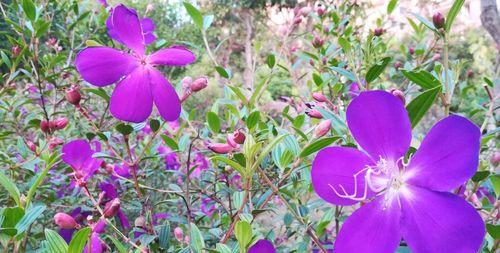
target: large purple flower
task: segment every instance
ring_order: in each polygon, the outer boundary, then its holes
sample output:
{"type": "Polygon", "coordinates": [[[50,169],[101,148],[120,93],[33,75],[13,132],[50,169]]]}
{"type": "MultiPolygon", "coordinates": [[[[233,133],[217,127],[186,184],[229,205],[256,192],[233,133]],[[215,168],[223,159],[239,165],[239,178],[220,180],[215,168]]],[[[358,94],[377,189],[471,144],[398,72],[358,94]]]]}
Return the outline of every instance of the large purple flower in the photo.
{"type": "Polygon", "coordinates": [[[122,4],[113,8],[106,23],[110,37],[132,50],[130,54],[113,48],[100,46],[86,48],[77,55],[75,65],[84,80],[96,86],[103,87],[118,82],[112,94],[110,104],[110,111],[113,116],[121,120],[132,122],[144,122],[152,112],[153,102],[163,118],[168,121],[173,121],[179,117],[181,110],[180,100],[174,88],[155,67],[159,65],[174,66],[184,66],[195,61],[195,55],[185,48],[178,46],[162,49],[147,56],[146,52],[146,45],[152,42],[155,38],[153,34],[154,24],[151,19],[147,18],[140,20],[135,10],[128,8],[122,4]]]}
{"type": "Polygon", "coordinates": [[[312,183],[317,194],[326,201],[336,205],[351,205],[363,200],[372,200],[353,213],[345,222],[335,242],[335,252],[389,253],[396,251],[402,237],[414,253],[454,252],[467,253],[477,252],[482,243],[485,232],[485,225],[477,211],[463,199],[449,192],[471,178],[477,169],[480,143],[480,133],[479,128],[465,118],[458,116],[450,116],[440,121],[431,129],[410,161],[404,159],[412,138],[410,123],[407,112],[399,99],[384,91],[363,92],[351,102],[347,109],[347,122],[352,135],[364,152],[353,148],[343,147],[328,147],[319,152],[312,165],[312,183]]]}
{"type": "Polygon", "coordinates": [[[75,140],[65,144],[62,148],[62,160],[67,164],[71,166],[74,171],[74,175],[78,185],[83,185],[98,169],[102,163],[102,159],[94,158],[92,157],[95,152],[91,147],[89,143],[85,140],[75,140]]]}
{"type": "Polygon", "coordinates": [[[269,241],[264,239],[260,239],[248,249],[248,253],[275,253],[276,251],[276,250],[273,244],[269,241]]]}

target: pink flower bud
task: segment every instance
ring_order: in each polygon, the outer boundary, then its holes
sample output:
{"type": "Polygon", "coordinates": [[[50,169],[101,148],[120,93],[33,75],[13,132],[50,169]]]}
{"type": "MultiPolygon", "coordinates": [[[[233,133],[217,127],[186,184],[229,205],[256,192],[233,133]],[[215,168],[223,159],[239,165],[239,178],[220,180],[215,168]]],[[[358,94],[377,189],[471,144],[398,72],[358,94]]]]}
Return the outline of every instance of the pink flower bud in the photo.
{"type": "Polygon", "coordinates": [[[443,28],[445,24],[445,19],[443,15],[439,12],[438,12],[434,14],[432,18],[434,26],[438,29],[443,28]]]}
{"type": "Polygon", "coordinates": [[[205,77],[199,77],[193,82],[189,85],[191,91],[196,92],[197,92],[207,87],[208,85],[208,79],[205,77]]]}
{"type": "Polygon", "coordinates": [[[178,227],[177,226],[174,230],[174,235],[176,239],[180,242],[184,241],[183,240],[183,236],[184,237],[182,228],[178,227]]]}
{"type": "Polygon", "coordinates": [[[321,48],[324,44],[324,40],[320,38],[317,36],[315,36],[312,42],[313,47],[317,48],[321,48]]]}
{"type": "Polygon", "coordinates": [[[415,51],[414,47],[410,47],[409,50],[409,52],[412,56],[415,52],[415,51]]]}
{"type": "Polygon", "coordinates": [[[65,229],[69,229],[76,228],[77,226],[77,224],[73,217],[67,214],[63,213],[56,213],[54,217],[54,220],[57,226],[58,225],[60,228],[65,229]]]}
{"type": "Polygon", "coordinates": [[[34,143],[30,141],[26,141],[26,144],[32,152],[36,152],[37,147],[34,143]]]}
{"type": "Polygon", "coordinates": [[[12,55],[13,57],[17,57],[21,52],[21,48],[18,46],[16,45],[11,48],[12,55]]]}
{"type": "Polygon", "coordinates": [[[467,69],[467,76],[468,78],[472,78],[474,75],[474,74],[473,70],[469,69],[468,71],[467,69]]]}
{"type": "Polygon", "coordinates": [[[400,90],[396,89],[392,89],[391,88],[390,93],[399,99],[403,102],[404,105],[405,103],[405,98],[404,93],[400,90]]]}
{"type": "Polygon", "coordinates": [[[184,89],[188,89],[190,85],[193,81],[191,77],[187,76],[183,78],[181,82],[181,84],[183,88],[184,89]]]}
{"type": "Polygon", "coordinates": [[[432,58],[432,60],[436,61],[440,60],[441,56],[439,53],[436,53],[432,58]]]}
{"type": "Polygon", "coordinates": [[[228,134],[226,138],[227,143],[232,147],[235,148],[239,148],[240,146],[239,144],[235,142],[234,137],[234,135],[232,134],[228,134]]]}
{"type": "Polygon", "coordinates": [[[226,143],[210,143],[208,146],[209,149],[218,154],[226,154],[230,152],[233,148],[232,146],[226,143]]]}
{"type": "Polygon", "coordinates": [[[490,160],[490,161],[493,165],[497,165],[500,164],[500,152],[495,152],[492,156],[490,160]]]}
{"type": "Polygon", "coordinates": [[[299,16],[298,16],[294,18],[293,23],[294,25],[298,25],[302,22],[302,18],[299,16]]]}
{"type": "Polygon", "coordinates": [[[318,119],[322,119],[323,117],[319,111],[315,109],[313,109],[306,112],[306,113],[309,117],[318,119]]]}
{"type": "Polygon", "coordinates": [[[317,138],[321,137],[328,133],[330,131],[331,127],[331,120],[325,120],[321,122],[318,124],[314,132],[314,136],[317,138]]]}
{"type": "Polygon", "coordinates": [[[141,228],[146,226],[146,218],[144,216],[140,216],[136,218],[134,222],[135,227],[141,227],[141,228]]]}
{"type": "Polygon", "coordinates": [[[316,9],[316,14],[317,12],[318,16],[322,16],[326,13],[326,9],[322,6],[318,6],[316,9]]]}
{"type": "Polygon", "coordinates": [[[116,215],[120,207],[120,202],[119,198],[115,198],[107,203],[106,203],[105,207],[103,211],[106,218],[110,218],[116,215]]]}
{"type": "Polygon", "coordinates": [[[71,104],[75,105],[79,105],[81,99],[81,95],[79,91],[79,87],[77,86],[73,86],[66,90],[66,92],[65,96],[67,101],[71,104]]]}
{"type": "Polygon", "coordinates": [[[402,63],[398,61],[394,63],[394,68],[397,70],[402,67],[402,63]]]}
{"type": "Polygon", "coordinates": [[[42,120],[40,123],[40,128],[42,131],[42,132],[46,133],[50,132],[49,122],[45,120],[42,120]]]}
{"type": "Polygon", "coordinates": [[[312,10],[312,8],[308,6],[304,7],[302,7],[299,11],[298,15],[306,16],[309,15],[309,14],[312,10]]]}
{"type": "Polygon", "coordinates": [[[233,133],[234,137],[234,141],[239,144],[243,144],[246,138],[245,134],[239,130],[238,130],[233,133]]]}
{"type": "Polygon", "coordinates": [[[378,37],[379,36],[383,35],[384,31],[384,29],[382,28],[375,28],[374,33],[374,35],[378,37]]]}
{"type": "Polygon", "coordinates": [[[63,141],[62,139],[57,137],[54,137],[49,140],[49,149],[51,150],[58,146],[63,144],[64,143],[64,139],[63,141]]]}
{"type": "Polygon", "coordinates": [[[324,102],[328,101],[328,100],[325,95],[319,92],[314,92],[312,95],[313,99],[318,102],[324,102]]]}
{"type": "Polygon", "coordinates": [[[67,126],[68,122],[68,119],[64,117],[60,118],[59,118],[53,121],[51,121],[49,122],[49,126],[51,129],[58,130],[63,129],[67,126]]]}

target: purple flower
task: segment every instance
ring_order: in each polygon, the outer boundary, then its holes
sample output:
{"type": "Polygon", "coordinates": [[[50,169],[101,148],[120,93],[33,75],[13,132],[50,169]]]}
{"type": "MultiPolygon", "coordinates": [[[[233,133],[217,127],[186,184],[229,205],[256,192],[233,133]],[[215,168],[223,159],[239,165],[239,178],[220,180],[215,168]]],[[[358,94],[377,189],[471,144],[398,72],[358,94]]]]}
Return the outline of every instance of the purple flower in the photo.
{"type": "Polygon", "coordinates": [[[329,147],[320,151],[313,162],[311,174],[313,186],[316,193],[326,201],[336,205],[352,205],[360,201],[369,202],[354,212],[344,223],[335,243],[335,252],[341,253],[345,252],[384,253],[395,252],[402,238],[413,252],[477,252],[482,243],[485,232],[484,222],[474,208],[462,198],[449,192],[462,184],[472,177],[477,169],[480,143],[480,133],[479,128],[465,118],[458,116],[450,116],[440,121],[431,129],[409,162],[404,159],[412,138],[410,121],[401,100],[384,91],[363,92],[349,104],[346,112],[347,122],[352,135],[364,152],[353,148],[343,147],[329,147]]]}
{"type": "Polygon", "coordinates": [[[103,160],[92,157],[95,152],[91,147],[89,143],[85,140],[75,140],[65,144],[62,148],[62,160],[73,168],[76,181],[80,185],[85,183],[98,169],[103,160]]]}
{"type": "Polygon", "coordinates": [[[113,9],[106,23],[110,37],[131,49],[131,54],[112,48],[103,46],[86,48],[77,55],[75,65],[84,80],[96,86],[102,87],[118,82],[112,94],[110,104],[110,111],[113,116],[121,120],[132,122],[144,122],[152,112],[153,102],[163,118],[168,121],[173,121],[179,117],[181,110],[180,100],[173,86],[167,81],[156,67],[160,65],[173,66],[184,66],[195,61],[195,55],[185,48],[178,46],[162,49],[149,55],[146,54],[146,45],[154,40],[153,30],[155,24],[148,18],[140,20],[135,10],[128,8],[121,4],[113,9]]]}
{"type": "Polygon", "coordinates": [[[276,250],[273,245],[270,241],[264,239],[260,239],[248,249],[248,253],[275,253],[276,251],[276,250]]]}

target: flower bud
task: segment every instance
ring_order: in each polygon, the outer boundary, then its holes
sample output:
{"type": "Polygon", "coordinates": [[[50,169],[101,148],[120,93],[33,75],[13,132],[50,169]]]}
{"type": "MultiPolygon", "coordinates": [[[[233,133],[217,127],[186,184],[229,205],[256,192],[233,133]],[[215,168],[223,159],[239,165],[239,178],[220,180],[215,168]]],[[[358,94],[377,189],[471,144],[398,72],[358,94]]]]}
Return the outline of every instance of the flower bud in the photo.
{"type": "Polygon", "coordinates": [[[66,92],[65,96],[67,101],[71,104],[75,105],[79,105],[81,99],[81,95],[79,91],[79,87],[77,86],[73,86],[66,90],[66,92]]]}
{"type": "Polygon", "coordinates": [[[49,127],[54,130],[58,130],[63,129],[67,126],[68,122],[68,119],[64,117],[60,118],[59,118],[53,121],[50,121],[49,123],[49,127]]]}
{"type": "Polygon", "coordinates": [[[104,211],[104,217],[109,218],[110,218],[116,215],[120,207],[120,202],[119,198],[114,198],[114,199],[110,201],[107,203],[106,204],[103,213],[104,211]]]}
{"type": "Polygon", "coordinates": [[[314,136],[317,138],[321,137],[328,133],[330,131],[331,127],[331,120],[325,120],[321,122],[318,124],[314,132],[314,136]]]}
{"type": "Polygon", "coordinates": [[[183,232],[182,228],[178,227],[177,226],[174,230],[174,235],[176,239],[180,242],[184,241],[183,240],[183,232]]]}
{"type": "Polygon", "coordinates": [[[189,76],[184,77],[181,81],[181,85],[183,89],[188,89],[190,85],[193,81],[191,77],[189,76]]]}
{"type": "Polygon", "coordinates": [[[311,7],[307,6],[306,7],[302,7],[299,11],[298,15],[307,16],[308,16],[311,11],[312,11],[311,7]]]}
{"type": "Polygon", "coordinates": [[[438,12],[434,14],[432,18],[434,26],[438,29],[443,28],[445,24],[445,19],[443,15],[439,12],[438,12]]]}
{"type": "Polygon", "coordinates": [[[239,144],[243,144],[246,138],[245,134],[239,130],[238,130],[233,133],[234,137],[234,141],[239,144]]]}
{"type": "Polygon", "coordinates": [[[315,36],[312,42],[313,47],[317,48],[321,48],[324,44],[324,40],[320,38],[317,36],[315,36]]]}
{"type": "Polygon", "coordinates": [[[328,100],[325,95],[319,92],[314,92],[312,95],[313,99],[318,102],[324,102],[328,101],[328,100]]]}
{"type": "Polygon", "coordinates": [[[146,225],[146,218],[144,216],[140,216],[136,218],[134,222],[135,227],[145,227],[146,225]]]}
{"type": "Polygon", "coordinates": [[[16,45],[11,48],[12,56],[15,57],[19,56],[19,55],[21,52],[21,48],[18,46],[16,45]]]}
{"type": "Polygon", "coordinates": [[[398,61],[394,63],[394,67],[397,71],[401,66],[402,68],[402,63],[398,61]]]}
{"type": "Polygon", "coordinates": [[[76,228],[77,226],[77,224],[73,217],[67,214],[63,213],[56,213],[54,217],[54,221],[60,228],[65,229],[69,229],[76,228]]]}
{"type": "Polygon", "coordinates": [[[413,55],[415,52],[415,48],[414,47],[410,47],[409,50],[410,55],[413,55]]]}
{"type": "Polygon", "coordinates": [[[436,53],[432,58],[433,61],[437,61],[440,60],[441,56],[439,53],[436,53]]]}
{"type": "Polygon", "coordinates": [[[468,71],[467,69],[467,76],[468,78],[472,78],[474,75],[474,74],[473,70],[469,69],[468,71]]]}
{"type": "Polygon", "coordinates": [[[495,152],[492,156],[490,160],[490,161],[493,165],[497,165],[500,164],[500,152],[495,152]]]}
{"type": "Polygon", "coordinates": [[[326,9],[322,6],[318,6],[316,9],[316,14],[317,12],[318,16],[322,16],[326,13],[326,9]]]}
{"type": "Polygon", "coordinates": [[[384,31],[384,29],[382,28],[375,28],[374,33],[374,35],[378,37],[382,35],[383,35],[384,31]]]}
{"type": "Polygon", "coordinates": [[[230,152],[233,148],[232,146],[226,143],[210,143],[208,146],[209,149],[218,154],[226,154],[230,152]]]}
{"type": "Polygon", "coordinates": [[[36,152],[37,147],[34,143],[30,141],[26,141],[26,144],[32,152],[36,152]]]}
{"type": "Polygon", "coordinates": [[[199,77],[193,82],[189,85],[191,91],[196,92],[197,92],[207,87],[208,85],[208,79],[205,77],[199,77]]]}
{"type": "Polygon", "coordinates": [[[313,109],[306,112],[306,113],[309,117],[318,119],[322,119],[323,117],[319,111],[315,109],[313,109]]]}
{"type": "Polygon", "coordinates": [[[392,89],[391,88],[390,93],[399,99],[404,103],[402,104],[405,104],[405,100],[404,93],[400,90],[396,89],[392,89]]]}
{"type": "Polygon", "coordinates": [[[302,22],[302,18],[299,16],[298,16],[294,18],[293,23],[294,25],[298,25],[302,22]]]}
{"type": "Polygon", "coordinates": [[[42,120],[40,123],[40,128],[42,131],[42,132],[46,133],[50,132],[49,122],[45,120],[42,120]]]}
{"type": "Polygon", "coordinates": [[[63,141],[62,139],[57,137],[54,137],[49,140],[49,149],[51,150],[58,146],[63,144],[64,143],[64,139],[63,141]]]}

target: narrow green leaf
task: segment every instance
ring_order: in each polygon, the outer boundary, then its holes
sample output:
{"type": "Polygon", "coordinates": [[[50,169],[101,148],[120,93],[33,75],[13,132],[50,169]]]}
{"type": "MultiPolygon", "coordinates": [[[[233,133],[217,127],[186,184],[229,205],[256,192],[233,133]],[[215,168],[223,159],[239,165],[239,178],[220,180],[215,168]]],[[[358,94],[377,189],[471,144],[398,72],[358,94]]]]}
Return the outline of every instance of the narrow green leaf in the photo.
{"type": "Polygon", "coordinates": [[[440,81],[436,78],[429,72],[425,70],[414,70],[412,71],[402,70],[403,75],[409,79],[409,80],[418,85],[426,90],[435,88],[441,85],[440,81]]]}
{"type": "Polygon", "coordinates": [[[20,199],[20,192],[18,188],[16,186],[7,176],[0,172],[0,185],[2,185],[7,191],[14,200],[18,206],[21,206],[20,199]]]}
{"type": "Polygon", "coordinates": [[[220,120],[218,116],[215,112],[209,111],[206,115],[208,125],[210,129],[213,133],[219,133],[221,125],[220,120]]]}
{"type": "Polygon", "coordinates": [[[22,8],[26,16],[32,21],[34,21],[36,18],[36,7],[32,0],[23,0],[22,4],[22,8]]]}
{"type": "Polygon", "coordinates": [[[67,253],[68,249],[68,245],[67,244],[61,236],[55,231],[49,229],[45,229],[45,236],[48,243],[48,247],[51,253],[67,253]]]}
{"type": "Polygon", "coordinates": [[[389,57],[384,57],[381,62],[376,64],[369,69],[366,74],[365,77],[366,82],[370,83],[376,79],[383,71],[389,63],[391,60],[391,58],[389,57]]]}
{"type": "Polygon", "coordinates": [[[500,225],[498,225],[486,224],[486,228],[488,232],[491,236],[495,240],[500,238],[500,225]]]}
{"type": "Polygon", "coordinates": [[[46,208],[46,206],[44,205],[36,205],[38,206],[31,207],[25,214],[21,219],[15,226],[18,235],[26,231],[31,224],[41,215],[46,208]]]}
{"type": "Polygon", "coordinates": [[[411,101],[406,107],[409,115],[412,128],[414,128],[417,124],[423,117],[430,108],[441,91],[441,87],[436,87],[436,88],[428,90],[424,92],[411,101]]]}
{"type": "Polygon", "coordinates": [[[498,175],[493,175],[495,176],[491,176],[490,179],[493,186],[493,189],[497,197],[500,197],[500,176],[498,175]]]}
{"type": "Polygon", "coordinates": [[[112,236],[108,235],[107,236],[113,243],[118,251],[118,252],[123,253],[128,253],[128,251],[126,247],[117,239],[112,236]]]}
{"type": "Polygon", "coordinates": [[[413,15],[427,27],[432,30],[432,31],[437,32],[437,30],[433,24],[433,23],[428,20],[425,18],[416,13],[412,13],[413,15]]]}
{"type": "Polygon", "coordinates": [[[124,123],[120,123],[115,127],[117,131],[123,135],[128,135],[132,133],[134,129],[131,125],[124,123]]]}
{"type": "Polygon", "coordinates": [[[216,250],[220,253],[232,253],[231,249],[226,245],[225,244],[217,243],[216,246],[216,250]]]}
{"type": "Polygon", "coordinates": [[[220,75],[225,78],[228,79],[230,78],[230,72],[226,69],[220,66],[216,66],[215,69],[219,74],[220,75]]]}
{"type": "Polygon", "coordinates": [[[104,89],[100,88],[94,89],[96,88],[88,88],[83,90],[88,91],[97,95],[104,99],[108,102],[110,101],[110,97],[104,89]]]}
{"type": "Polygon", "coordinates": [[[92,231],[90,227],[86,227],[82,229],[81,229],[73,235],[68,248],[68,253],[81,253],[83,250],[89,238],[89,236],[91,232],[92,231]]]}
{"type": "Polygon", "coordinates": [[[222,162],[230,166],[237,171],[243,176],[245,175],[245,169],[237,162],[229,159],[229,158],[221,156],[215,156],[211,158],[210,159],[210,160],[222,162]]]}
{"type": "Polygon", "coordinates": [[[445,26],[445,30],[449,32],[454,21],[459,12],[463,5],[465,1],[466,0],[455,0],[447,15],[445,26]]]}
{"type": "Polygon", "coordinates": [[[270,66],[268,67],[272,69],[275,65],[276,61],[275,56],[274,54],[269,54],[267,58],[267,65],[270,66]]]}
{"type": "Polygon", "coordinates": [[[244,221],[238,221],[235,225],[234,229],[234,233],[236,238],[237,239],[240,246],[240,252],[247,252],[245,251],[252,238],[252,230],[251,226],[248,222],[244,221]]]}
{"type": "Polygon", "coordinates": [[[196,26],[201,30],[203,29],[203,17],[200,11],[195,7],[189,3],[187,2],[183,2],[183,4],[188,14],[189,14],[193,21],[196,26]]]}
{"type": "Polygon", "coordinates": [[[210,27],[213,22],[214,18],[214,15],[206,15],[208,16],[203,16],[203,30],[205,31],[210,27]]]}
{"type": "Polygon", "coordinates": [[[158,237],[159,239],[159,246],[164,249],[167,249],[169,244],[170,230],[170,225],[167,220],[167,222],[165,224],[160,226],[159,229],[158,237]]]}
{"type": "Polygon", "coordinates": [[[243,104],[246,104],[248,102],[247,99],[243,93],[240,89],[240,88],[233,86],[228,85],[227,87],[229,87],[236,95],[241,100],[243,104]]]}
{"type": "Polygon", "coordinates": [[[198,227],[193,223],[191,223],[190,244],[191,249],[196,253],[201,253],[203,249],[205,246],[204,239],[198,227]]]}
{"type": "Polygon", "coordinates": [[[393,12],[398,2],[398,0],[390,0],[387,7],[387,13],[390,14],[393,12]]]}
{"type": "Polygon", "coordinates": [[[314,142],[305,147],[300,154],[300,157],[306,157],[318,151],[331,144],[337,140],[341,138],[339,137],[326,137],[328,138],[324,138],[317,140],[314,142]]]}
{"type": "Polygon", "coordinates": [[[258,111],[254,111],[247,117],[246,122],[247,126],[249,129],[253,129],[257,124],[260,120],[260,112],[258,111]]]}
{"type": "Polygon", "coordinates": [[[331,67],[329,68],[336,72],[344,76],[350,80],[351,81],[356,81],[356,79],[353,73],[342,68],[336,67],[331,67]]]}

